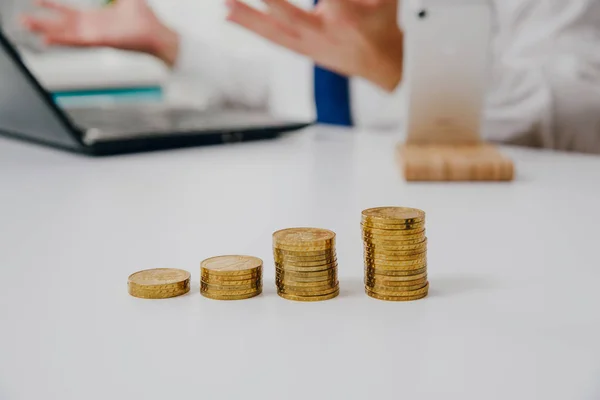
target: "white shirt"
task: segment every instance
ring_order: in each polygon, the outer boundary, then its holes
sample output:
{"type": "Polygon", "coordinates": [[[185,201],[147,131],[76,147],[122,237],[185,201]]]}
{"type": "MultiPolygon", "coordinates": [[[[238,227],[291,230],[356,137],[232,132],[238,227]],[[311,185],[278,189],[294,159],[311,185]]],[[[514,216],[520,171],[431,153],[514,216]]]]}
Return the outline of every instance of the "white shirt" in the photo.
{"type": "MultiPolygon", "coordinates": [[[[600,152],[600,0],[498,0],[494,2],[495,28],[493,47],[493,70],[484,117],[484,137],[495,140],[569,150],[600,152]]],[[[258,109],[267,109],[277,116],[313,120],[316,115],[313,94],[313,64],[306,58],[273,46],[256,49],[254,45],[232,51],[217,48],[188,36],[183,36],[180,55],[171,80],[166,89],[170,101],[194,101],[196,105],[206,108],[235,104],[258,109]]],[[[353,117],[356,125],[400,130],[404,111],[401,86],[394,93],[388,94],[361,79],[351,79],[351,98],[353,117]]],[[[313,2],[303,0],[307,9],[313,2]]]]}

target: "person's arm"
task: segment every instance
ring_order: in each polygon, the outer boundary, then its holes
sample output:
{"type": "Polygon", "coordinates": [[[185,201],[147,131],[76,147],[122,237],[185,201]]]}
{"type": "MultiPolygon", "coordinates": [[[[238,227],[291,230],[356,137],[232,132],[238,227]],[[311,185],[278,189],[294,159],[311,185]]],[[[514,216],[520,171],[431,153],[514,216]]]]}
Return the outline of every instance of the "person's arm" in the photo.
{"type": "Polygon", "coordinates": [[[253,8],[238,0],[225,0],[230,12],[227,19],[277,44],[309,57],[322,66],[342,74],[362,77],[389,91],[393,90],[401,82],[403,67],[403,35],[397,20],[398,0],[321,0],[313,11],[309,12],[295,6],[284,0],[263,0],[269,8],[268,12],[262,12],[253,8]]]}
{"type": "Polygon", "coordinates": [[[37,3],[40,8],[52,11],[51,15],[39,16],[32,14],[23,16],[21,20],[24,26],[41,37],[46,45],[59,45],[77,47],[109,47],[146,53],[158,57],[168,65],[172,66],[177,58],[179,37],[177,33],[159,20],[145,0],[121,0],[104,8],[79,9],[47,0],[41,0],[37,3]]]}

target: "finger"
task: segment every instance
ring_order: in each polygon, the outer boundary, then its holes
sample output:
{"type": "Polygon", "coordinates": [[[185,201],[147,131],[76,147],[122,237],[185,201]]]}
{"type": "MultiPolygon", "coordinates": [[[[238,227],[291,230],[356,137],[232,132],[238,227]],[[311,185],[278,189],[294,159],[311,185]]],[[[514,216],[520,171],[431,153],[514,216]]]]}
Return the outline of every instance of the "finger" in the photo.
{"type": "Polygon", "coordinates": [[[39,0],[36,4],[40,7],[55,11],[59,13],[66,14],[68,14],[76,12],[74,8],[48,0],[39,0]]]}
{"type": "Polygon", "coordinates": [[[298,32],[286,25],[282,23],[272,16],[268,15],[253,8],[237,0],[228,0],[226,3],[229,9],[228,20],[241,26],[255,33],[264,38],[289,49],[300,53],[302,49],[300,38],[298,32]]]}
{"type": "Polygon", "coordinates": [[[320,18],[314,14],[306,11],[292,4],[285,0],[263,0],[268,7],[271,14],[283,22],[292,26],[302,26],[311,29],[320,29],[321,25],[320,18]]]}

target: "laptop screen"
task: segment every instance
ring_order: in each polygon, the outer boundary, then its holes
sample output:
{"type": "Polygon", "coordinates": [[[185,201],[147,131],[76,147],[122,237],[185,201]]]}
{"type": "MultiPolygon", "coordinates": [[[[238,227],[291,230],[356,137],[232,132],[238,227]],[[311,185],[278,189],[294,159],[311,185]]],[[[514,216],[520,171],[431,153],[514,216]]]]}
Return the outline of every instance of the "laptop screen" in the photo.
{"type": "Polygon", "coordinates": [[[74,148],[82,148],[73,131],[64,115],[54,104],[52,98],[41,86],[25,66],[21,60],[16,50],[0,29],[0,132],[11,134],[63,147],[74,148]]]}

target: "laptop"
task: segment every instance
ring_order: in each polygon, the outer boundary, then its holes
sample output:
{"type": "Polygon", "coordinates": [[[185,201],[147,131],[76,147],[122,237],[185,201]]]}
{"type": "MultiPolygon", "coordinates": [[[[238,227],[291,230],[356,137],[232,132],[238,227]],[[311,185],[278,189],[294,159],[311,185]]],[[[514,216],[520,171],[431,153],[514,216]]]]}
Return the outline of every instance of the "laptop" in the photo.
{"type": "Polygon", "coordinates": [[[68,108],[59,106],[28,69],[14,46],[0,28],[0,134],[58,148],[91,155],[106,155],[235,142],[275,138],[281,133],[295,130],[311,125],[307,122],[279,120],[265,113],[239,110],[205,111],[179,106],[170,106],[163,104],[147,104],[68,108]]]}

